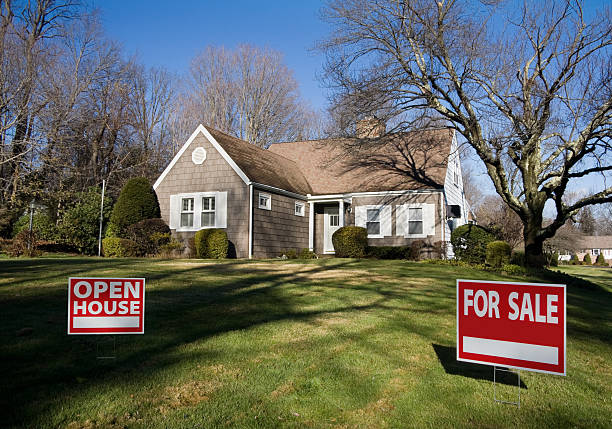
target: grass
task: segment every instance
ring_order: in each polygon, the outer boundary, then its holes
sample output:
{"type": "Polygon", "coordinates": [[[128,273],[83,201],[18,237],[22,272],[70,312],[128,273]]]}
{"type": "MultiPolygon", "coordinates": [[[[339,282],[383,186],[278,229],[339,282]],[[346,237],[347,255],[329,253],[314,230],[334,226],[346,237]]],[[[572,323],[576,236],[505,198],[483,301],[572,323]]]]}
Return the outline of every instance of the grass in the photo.
{"type": "MultiPolygon", "coordinates": [[[[468,268],[398,261],[331,259],[308,261],[235,261],[216,264],[209,261],[75,258],[41,259],[4,259],[0,261],[1,364],[0,427],[137,428],[245,427],[250,428],[285,427],[345,428],[350,427],[609,427],[612,423],[612,270],[569,266],[562,270],[593,282],[585,287],[568,287],[568,377],[522,372],[521,408],[493,403],[492,367],[458,363],[455,359],[455,278],[518,280],[468,268]],[[67,277],[72,276],[144,276],[147,280],[145,335],[116,336],[116,360],[97,360],[96,355],[112,353],[112,343],[97,336],[66,336],[67,277]]],[[[510,400],[517,388],[502,384],[499,393],[510,400]]]]}

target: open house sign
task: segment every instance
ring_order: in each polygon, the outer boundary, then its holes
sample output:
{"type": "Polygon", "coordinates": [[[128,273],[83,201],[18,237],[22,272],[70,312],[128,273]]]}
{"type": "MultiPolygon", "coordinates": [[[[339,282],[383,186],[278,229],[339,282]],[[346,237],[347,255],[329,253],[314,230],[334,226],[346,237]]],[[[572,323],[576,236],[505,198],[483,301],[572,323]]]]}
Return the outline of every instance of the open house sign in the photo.
{"type": "Polygon", "coordinates": [[[69,278],[68,305],[68,334],[144,334],[145,283],[145,278],[69,278]]]}

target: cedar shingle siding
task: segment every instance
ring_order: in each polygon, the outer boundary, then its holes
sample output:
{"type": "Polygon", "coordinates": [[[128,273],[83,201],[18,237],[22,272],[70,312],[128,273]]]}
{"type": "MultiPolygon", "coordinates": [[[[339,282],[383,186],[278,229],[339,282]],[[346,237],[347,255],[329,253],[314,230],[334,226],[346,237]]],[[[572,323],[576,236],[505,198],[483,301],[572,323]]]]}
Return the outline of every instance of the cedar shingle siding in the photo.
{"type": "Polygon", "coordinates": [[[299,200],[286,196],[255,188],[254,197],[253,230],[253,254],[257,257],[275,257],[280,256],[283,250],[293,249],[300,250],[308,247],[309,207],[308,202],[302,201],[305,205],[305,216],[295,216],[295,202],[299,200]],[[271,196],[271,210],[267,210],[258,208],[258,196],[260,192],[265,193],[271,196]]]}
{"type": "MultiPolygon", "coordinates": [[[[216,150],[203,134],[199,134],[179,159],[156,189],[160,205],[162,216],[165,222],[169,224],[170,195],[175,194],[194,192],[204,192],[227,191],[227,230],[228,238],[235,248],[236,257],[243,258],[248,257],[248,218],[249,202],[248,187],[216,150]],[[191,157],[193,150],[198,147],[204,147],[207,153],[207,157],[203,164],[197,165],[192,162],[191,157]]],[[[179,233],[174,235],[184,240],[185,244],[195,233],[185,232],[179,233]]]]}

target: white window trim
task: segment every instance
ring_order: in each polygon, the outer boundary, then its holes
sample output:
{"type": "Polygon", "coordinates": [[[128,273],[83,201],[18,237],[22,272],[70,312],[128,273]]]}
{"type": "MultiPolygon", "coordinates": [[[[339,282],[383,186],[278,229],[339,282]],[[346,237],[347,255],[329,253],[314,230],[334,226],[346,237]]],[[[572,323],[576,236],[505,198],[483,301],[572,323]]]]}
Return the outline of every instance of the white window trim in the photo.
{"type": "Polygon", "coordinates": [[[193,224],[194,226],[196,221],[195,217],[195,198],[191,196],[182,196],[179,201],[180,201],[180,205],[179,224],[181,228],[190,229],[188,228],[193,228],[193,224]],[[183,214],[191,214],[192,216],[192,225],[190,226],[182,226],[182,222],[183,214]],[[183,204],[184,200],[190,200],[188,199],[192,199],[191,210],[184,210],[183,208],[183,204]]]}
{"type": "Polygon", "coordinates": [[[367,210],[373,210],[375,209],[379,211],[379,218],[380,230],[379,228],[380,233],[378,234],[368,234],[367,237],[370,238],[384,238],[384,235],[382,234],[383,228],[383,224],[382,226],[383,218],[382,220],[383,214],[383,209],[384,205],[366,205],[365,225],[366,231],[367,229],[367,210]]]}
{"type": "Polygon", "coordinates": [[[272,199],[271,198],[271,194],[260,192],[259,191],[258,198],[258,208],[261,209],[267,210],[271,210],[271,203],[272,199]],[[260,200],[262,196],[265,197],[267,197],[267,204],[265,205],[261,205],[261,201],[260,200]]]}
{"type": "Polygon", "coordinates": [[[305,203],[296,201],[295,203],[294,214],[297,216],[305,217],[305,203]],[[301,210],[297,210],[300,206],[301,210]]]}
{"type": "Polygon", "coordinates": [[[217,212],[217,200],[215,203],[215,226],[202,227],[201,224],[202,202],[202,197],[215,197],[215,200],[217,199],[218,192],[202,192],[198,193],[187,193],[177,194],[181,205],[179,206],[182,214],[182,200],[185,198],[194,198],[194,218],[192,227],[180,227],[180,215],[179,218],[179,224],[176,230],[178,232],[191,232],[198,231],[202,229],[216,228],[217,223],[218,225],[217,212]]]}
{"type": "Polygon", "coordinates": [[[211,198],[214,203],[215,208],[212,210],[204,210],[203,205],[202,203],[201,209],[199,214],[200,216],[200,220],[201,228],[213,228],[216,226],[217,222],[217,200],[216,196],[201,196],[199,200],[203,203],[202,199],[207,198],[211,198]],[[205,213],[213,213],[215,222],[215,224],[210,226],[206,226],[202,225],[202,215],[205,213]]]}
{"type": "Polygon", "coordinates": [[[425,229],[424,210],[424,206],[416,207],[409,206],[407,209],[406,214],[406,232],[407,230],[406,236],[412,238],[425,238],[426,236],[425,229]],[[420,209],[421,211],[421,218],[420,220],[422,228],[422,233],[418,234],[411,234],[409,233],[410,227],[410,209],[420,209]]]}
{"type": "Polygon", "coordinates": [[[428,236],[425,230],[424,207],[426,203],[405,203],[407,204],[397,205],[396,208],[396,232],[397,230],[397,209],[402,206],[404,207],[406,224],[405,227],[405,232],[402,236],[405,238],[427,238],[428,236]],[[422,211],[423,233],[419,234],[408,234],[409,228],[409,209],[420,208],[422,211]]]}
{"type": "Polygon", "coordinates": [[[377,234],[368,234],[368,238],[382,238],[386,237],[382,234],[382,210],[383,206],[367,206],[366,209],[366,231],[368,228],[368,210],[378,210],[378,229],[379,233],[377,234]]]}

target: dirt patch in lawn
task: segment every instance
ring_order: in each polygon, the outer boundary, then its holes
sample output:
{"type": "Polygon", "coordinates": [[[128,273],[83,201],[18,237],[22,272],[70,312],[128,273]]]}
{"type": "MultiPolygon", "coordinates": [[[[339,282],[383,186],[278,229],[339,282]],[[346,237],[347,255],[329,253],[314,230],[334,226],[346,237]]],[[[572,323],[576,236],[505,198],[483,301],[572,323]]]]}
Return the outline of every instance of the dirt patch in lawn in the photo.
{"type": "Polygon", "coordinates": [[[211,394],[220,387],[223,386],[221,382],[214,380],[203,380],[199,381],[192,381],[175,386],[166,387],[162,393],[161,397],[154,401],[160,404],[156,407],[160,413],[165,414],[174,409],[185,407],[190,407],[209,400],[211,394]]]}

